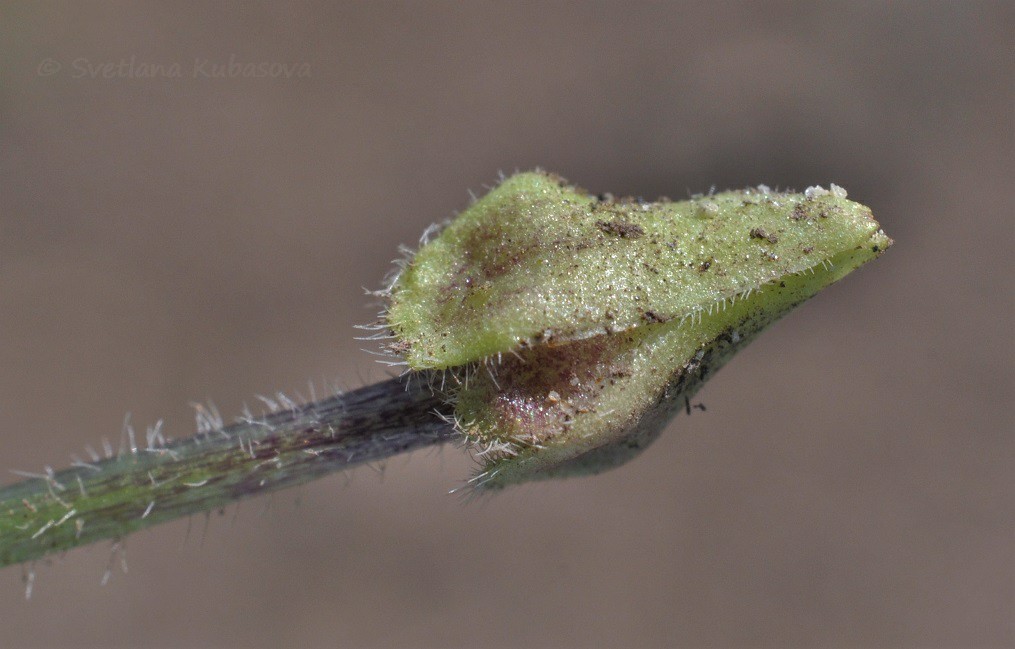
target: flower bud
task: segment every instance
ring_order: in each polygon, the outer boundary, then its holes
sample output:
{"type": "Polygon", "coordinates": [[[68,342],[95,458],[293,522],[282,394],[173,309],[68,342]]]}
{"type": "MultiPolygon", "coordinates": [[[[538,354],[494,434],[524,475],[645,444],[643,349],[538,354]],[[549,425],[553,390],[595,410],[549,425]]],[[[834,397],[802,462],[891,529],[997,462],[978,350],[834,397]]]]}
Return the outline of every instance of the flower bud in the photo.
{"type": "Polygon", "coordinates": [[[486,457],[487,466],[477,484],[493,487],[539,478],[594,473],[625,461],[650,443],[670,418],[734,352],[790,309],[881,253],[892,244],[866,207],[846,199],[844,189],[811,188],[803,194],[773,192],[766,187],[715,194],[682,202],[603,199],[569,185],[558,177],[539,172],[513,175],[448,224],[438,236],[422,246],[393,283],[386,318],[398,341],[393,346],[414,370],[451,370],[458,381],[451,394],[461,430],[486,457]]]}

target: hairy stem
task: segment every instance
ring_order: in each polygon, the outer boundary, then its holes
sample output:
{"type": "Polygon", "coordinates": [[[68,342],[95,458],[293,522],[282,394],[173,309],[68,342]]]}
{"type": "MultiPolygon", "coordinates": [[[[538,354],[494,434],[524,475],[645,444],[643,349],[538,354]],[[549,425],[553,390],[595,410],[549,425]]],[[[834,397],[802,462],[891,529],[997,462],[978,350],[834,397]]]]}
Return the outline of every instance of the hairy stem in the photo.
{"type": "Polygon", "coordinates": [[[282,409],[260,418],[246,416],[231,426],[210,425],[193,437],[166,443],[157,428],[138,438],[130,431],[118,455],[96,462],[77,461],[70,469],[46,472],[0,489],[0,567],[27,561],[100,540],[120,538],[136,530],[184,516],[212,510],[247,497],[301,484],[342,469],[448,441],[454,437],[454,429],[437,415],[448,407],[420,381],[405,382],[393,379],[319,401],[297,406],[286,400],[282,409]]]}

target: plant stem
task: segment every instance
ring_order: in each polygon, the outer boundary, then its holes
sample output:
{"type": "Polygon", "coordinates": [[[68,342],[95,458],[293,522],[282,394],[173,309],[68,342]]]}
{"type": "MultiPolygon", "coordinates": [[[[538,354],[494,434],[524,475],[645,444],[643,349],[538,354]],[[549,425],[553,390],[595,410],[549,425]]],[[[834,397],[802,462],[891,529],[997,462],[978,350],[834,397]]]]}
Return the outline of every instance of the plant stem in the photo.
{"type": "Polygon", "coordinates": [[[99,540],[121,538],[133,531],[184,516],[214,510],[241,499],[300,484],[346,468],[451,440],[455,435],[453,427],[436,415],[448,409],[441,396],[425,387],[425,381],[403,381],[392,379],[301,406],[283,399],[284,408],[260,418],[247,416],[223,428],[210,413],[203,431],[186,439],[166,442],[157,428],[137,440],[130,430],[117,455],[93,463],[78,461],[70,468],[55,472],[48,468],[43,474],[0,489],[0,567],[28,561],[99,540]]]}

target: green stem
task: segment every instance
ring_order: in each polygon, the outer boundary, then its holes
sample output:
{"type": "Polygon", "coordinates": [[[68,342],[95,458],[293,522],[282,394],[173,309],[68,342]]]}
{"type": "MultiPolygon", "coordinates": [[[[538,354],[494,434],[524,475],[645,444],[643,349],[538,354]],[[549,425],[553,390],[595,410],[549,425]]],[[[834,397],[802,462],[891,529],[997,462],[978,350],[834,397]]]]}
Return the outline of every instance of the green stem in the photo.
{"type": "Polygon", "coordinates": [[[213,510],[247,497],[301,484],[345,468],[448,441],[454,437],[454,428],[437,415],[447,409],[441,397],[425,387],[423,381],[405,382],[393,379],[305,405],[284,404],[287,408],[260,418],[246,417],[227,427],[210,425],[193,437],[166,443],[156,429],[140,440],[129,434],[119,455],[95,463],[77,462],[72,468],[43,474],[0,489],[0,567],[28,561],[99,540],[121,538],[133,531],[184,516],[213,510]]]}

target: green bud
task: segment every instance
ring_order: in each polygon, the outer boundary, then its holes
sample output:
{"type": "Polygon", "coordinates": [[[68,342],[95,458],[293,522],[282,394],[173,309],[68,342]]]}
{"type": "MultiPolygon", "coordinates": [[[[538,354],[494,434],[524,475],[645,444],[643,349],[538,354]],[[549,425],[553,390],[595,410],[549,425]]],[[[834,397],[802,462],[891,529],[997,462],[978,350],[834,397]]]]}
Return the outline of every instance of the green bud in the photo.
{"type": "Polygon", "coordinates": [[[601,199],[543,173],[522,173],[509,178],[447,225],[438,237],[423,246],[393,283],[386,321],[398,340],[392,346],[414,370],[453,370],[460,386],[452,392],[459,426],[488,461],[480,484],[498,486],[532,479],[597,472],[626,461],[652,440],[672,415],[739,348],[790,309],[884,251],[891,243],[865,206],[846,200],[844,190],[812,188],[803,194],[773,192],[766,188],[721,193],[682,202],[601,199]]]}

